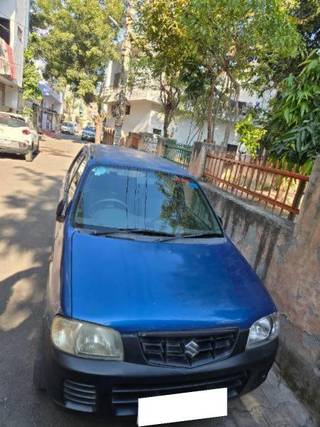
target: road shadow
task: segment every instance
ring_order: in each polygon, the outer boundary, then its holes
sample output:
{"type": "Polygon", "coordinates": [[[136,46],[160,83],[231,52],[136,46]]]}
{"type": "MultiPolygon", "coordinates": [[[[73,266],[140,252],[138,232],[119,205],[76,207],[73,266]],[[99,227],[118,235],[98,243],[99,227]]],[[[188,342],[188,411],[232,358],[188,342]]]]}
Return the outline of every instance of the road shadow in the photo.
{"type": "Polygon", "coordinates": [[[60,132],[57,132],[57,133],[50,135],[49,139],[46,135],[42,135],[42,139],[45,141],[53,141],[51,142],[58,141],[56,142],[62,141],[81,142],[81,135],[76,134],[76,135],[65,134],[60,132]]]}
{"type": "MultiPolygon", "coordinates": [[[[30,197],[30,193],[22,191],[9,193],[1,200],[3,208],[0,214],[0,253],[1,271],[0,292],[0,346],[1,350],[0,367],[0,425],[23,425],[22,418],[20,423],[18,414],[21,406],[29,404],[32,393],[31,383],[32,377],[32,369],[39,327],[41,320],[48,268],[48,258],[51,250],[54,225],[54,214],[62,179],[33,171],[31,167],[15,165],[14,169],[20,181],[28,180],[29,184],[37,189],[37,197],[30,197]],[[30,260],[30,266],[24,269],[19,268],[21,258],[30,260]],[[12,418],[12,411],[16,411],[17,419],[12,418]]],[[[25,425],[32,425],[24,417],[25,425]]],[[[28,410],[23,417],[30,415],[28,410]]]]}
{"type": "MultiPolygon", "coordinates": [[[[20,160],[24,162],[28,163],[30,162],[26,162],[24,155],[20,155],[16,154],[8,153],[1,152],[0,155],[0,160],[5,159],[20,160]]],[[[34,153],[33,161],[37,158],[40,153],[41,150],[36,153],[34,153]]]]}

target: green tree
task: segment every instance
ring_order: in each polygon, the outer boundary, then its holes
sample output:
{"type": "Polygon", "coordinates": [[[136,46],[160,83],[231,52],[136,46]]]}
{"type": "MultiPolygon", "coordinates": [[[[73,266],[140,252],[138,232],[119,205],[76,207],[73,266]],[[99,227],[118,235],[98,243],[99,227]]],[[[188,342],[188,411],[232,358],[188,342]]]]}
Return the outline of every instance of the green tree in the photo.
{"type": "Polygon", "coordinates": [[[311,170],[312,164],[314,159],[320,152],[320,56],[318,51],[313,51],[308,57],[300,66],[300,72],[296,77],[292,74],[284,80],[280,86],[280,90],[277,97],[272,101],[270,116],[267,126],[268,132],[265,139],[265,142],[269,148],[269,152],[275,157],[290,163],[298,165],[307,172],[311,170]]]}
{"type": "Polygon", "coordinates": [[[42,100],[42,94],[38,86],[40,79],[41,81],[41,76],[39,71],[35,64],[33,52],[30,47],[25,50],[24,55],[25,64],[24,62],[23,86],[23,100],[35,102],[42,100]]]}
{"type": "Polygon", "coordinates": [[[214,120],[216,108],[215,101],[220,94],[225,92],[234,107],[233,115],[237,116],[237,102],[241,86],[250,90],[261,88],[269,78],[271,67],[281,58],[288,58],[297,54],[300,38],[286,11],[279,0],[274,0],[267,2],[260,0],[251,1],[225,0],[218,1],[206,0],[189,0],[182,19],[189,35],[191,58],[186,64],[187,88],[189,79],[191,85],[189,89],[192,94],[194,82],[197,89],[205,90],[207,97],[207,142],[213,142],[214,120]]]}
{"type": "Polygon", "coordinates": [[[96,102],[98,113],[96,119],[97,130],[96,135],[96,142],[100,142],[103,118],[103,105],[106,100],[104,83],[105,79],[105,71],[109,61],[119,57],[117,37],[116,31],[110,21],[110,16],[118,20],[122,19],[123,5],[120,0],[109,0],[104,2],[99,0],[37,0],[33,6],[33,11],[35,16],[33,20],[38,26],[36,33],[34,44],[37,56],[45,62],[45,77],[51,80],[55,80],[64,85],[68,84],[73,92],[84,99],[87,104],[96,102]]]}
{"type": "MultiPolygon", "coordinates": [[[[266,90],[270,86],[277,89],[281,82],[291,74],[296,76],[301,72],[300,64],[315,49],[320,49],[320,5],[319,0],[288,0],[286,3],[286,8],[289,15],[294,21],[303,41],[297,57],[291,58],[280,59],[270,67],[270,73],[269,80],[265,86],[266,90]]],[[[264,60],[268,63],[268,57],[264,60]]]]}
{"type": "Polygon", "coordinates": [[[307,50],[310,52],[315,49],[320,49],[320,4],[318,0],[299,0],[296,5],[292,9],[292,14],[297,20],[297,26],[298,30],[304,38],[306,45],[307,50]]]}
{"type": "Polygon", "coordinates": [[[164,117],[164,124],[163,128],[164,136],[168,138],[168,129],[179,106],[181,98],[181,73],[183,69],[183,65],[190,54],[189,49],[187,29],[182,23],[181,18],[185,9],[188,5],[188,0],[154,0],[152,1],[139,1],[137,7],[137,17],[135,27],[136,35],[134,41],[137,51],[137,56],[135,62],[137,68],[149,71],[147,83],[153,85],[152,81],[156,82],[156,86],[160,91],[160,97],[163,109],[164,117]]]}
{"type": "Polygon", "coordinates": [[[250,112],[245,118],[239,121],[236,125],[236,130],[240,137],[240,141],[246,148],[249,154],[254,158],[255,158],[258,152],[261,148],[261,143],[262,139],[266,132],[266,129],[258,126],[254,123],[254,115],[250,112]]]}

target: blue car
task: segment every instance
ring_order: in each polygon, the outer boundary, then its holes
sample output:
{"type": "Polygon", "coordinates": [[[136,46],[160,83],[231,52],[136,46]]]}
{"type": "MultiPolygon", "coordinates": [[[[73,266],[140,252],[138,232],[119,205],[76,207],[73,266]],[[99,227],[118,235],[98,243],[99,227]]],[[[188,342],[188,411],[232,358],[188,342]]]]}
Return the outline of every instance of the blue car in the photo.
{"type": "Polygon", "coordinates": [[[96,131],[95,127],[91,126],[87,126],[82,130],[81,139],[81,140],[90,141],[94,142],[95,141],[95,137],[96,131]]]}
{"type": "Polygon", "coordinates": [[[278,344],[279,320],[276,308],[269,294],[247,262],[224,233],[220,222],[197,181],[184,169],[166,160],[125,148],[90,144],[84,146],[72,163],[66,177],[62,199],[57,206],[55,243],[50,269],[41,343],[35,363],[34,384],[38,389],[45,390],[59,405],[82,412],[111,411],[117,415],[136,415],[138,398],[213,389],[226,388],[230,399],[257,387],[265,380],[275,358],[278,344]]]}

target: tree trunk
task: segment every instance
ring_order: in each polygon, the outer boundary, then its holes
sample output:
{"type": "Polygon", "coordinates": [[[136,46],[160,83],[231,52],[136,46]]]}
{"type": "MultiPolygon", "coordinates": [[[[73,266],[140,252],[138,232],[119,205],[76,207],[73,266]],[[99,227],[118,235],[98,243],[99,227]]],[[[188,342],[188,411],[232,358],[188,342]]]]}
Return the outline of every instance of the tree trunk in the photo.
{"type": "Polygon", "coordinates": [[[239,112],[239,104],[238,106],[240,91],[240,86],[236,83],[234,81],[235,89],[235,97],[234,99],[235,105],[233,109],[230,105],[230,110],[228,115],[228,119],[229,119],[225,129],[223,144],[226,147],[228,145],[232,129],[237,121],[238,120],[239,112]]]}
{"type": "Polygon", "coordinates": [[[210,90],[208,99],[208,103],[207,124],[207,143],[213,143],[213,103],[215,92],[215,87],[216,79],[212,78],[210,90]]]}
{"type": "Polygon", "coordinates": [[[95,135],[95,142],[96,144],[100,144],[101,143],[102,135],[102,128],[103,123],[102,118],[100,114],[97,114],[96,118],[95,119],[96,132],[95,135]]]}
{"type": "Polygon", "coordinates": [[[223,144],[222,145],[226,148],[229,142],[231,131],[234,124],[233,123],[229,116],[229,119],[226,125],[225,131],[224,134],[223,144]]]}
{"type": "Polygon", "coordinates": [[[216,121],[217,116],[217,112],[216,111],[213,113],[212,120],[212,141],[213,145],[215,142],[215,138],[214,140],[215,135],[216,121]]]}
{"type": "Polygon", "coordinates": [[[181,92],[179,88],[165,83],[162,76],[160,76],[160,97],[163,108],[164,115],[163,132],[166,139],[169,135],[169,127],[174,117],[174,115],[178,107],[180,102],[181,92]]]}
{"type": "Polygon", "coordinates": [[[165,107],[164,112],[164,118],[163,133],[165,138],[168,138],[169,134],[169,128],[171,120],[170,119],[170,112],[167,107],[166,109],[165,107]]]}

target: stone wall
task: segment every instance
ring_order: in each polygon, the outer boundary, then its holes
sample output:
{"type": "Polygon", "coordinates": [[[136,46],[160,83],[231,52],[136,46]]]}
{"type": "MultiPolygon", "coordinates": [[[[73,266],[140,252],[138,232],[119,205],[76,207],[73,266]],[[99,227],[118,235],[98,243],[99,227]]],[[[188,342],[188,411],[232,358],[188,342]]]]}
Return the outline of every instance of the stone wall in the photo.
{"type": "Polygon", "coordinates": [[[293,230],[293,224],[289,221],[277,217],[264,211],[260,208],[219,189],[215,186],[203,183],[202,186],[215,210],[223,220],[224,228],[227,234],[240,250],[263,281],[265,279],[269,268],[275,246],[283,241],[287,241],[293,230]]]}
{"type": "MultiPolygon", "coordinates": [[[[203,183],[203,187],[216,212],[222,217],[226,232],[261,278],[272,295],[282,315],[282,325],[278,358],[278,363],[284,377],[295,391],[316,413],[320,420],[320,278],[320,157],[315,164],[299,215],[295,224],[265,211],[260,207],[238,198],[211,185],[203,183]]],[[[204,163],[199,160],[202,147],[197,147],[197,152],[193,154],[198,160],[190,169],[199,176],[204,163]]]]}

